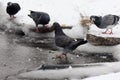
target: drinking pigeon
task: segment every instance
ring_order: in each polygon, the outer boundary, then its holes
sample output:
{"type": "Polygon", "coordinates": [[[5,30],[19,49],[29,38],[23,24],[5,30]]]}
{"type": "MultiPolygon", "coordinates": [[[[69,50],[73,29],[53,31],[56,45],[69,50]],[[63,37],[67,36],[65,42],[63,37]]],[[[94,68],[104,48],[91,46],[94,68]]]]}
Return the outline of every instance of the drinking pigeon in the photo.
{"type": "Polygon", "coordinates": [[[21,8],[19,4],[17,3],[8,2],[7,5],[6,12],[10,15],[10,19],[13,19],[17,17],[13,16],[18,13],[18,10],[19,12],[21,8]]]}
{"type": "Polygon", "coordinates": [[[56,46],[61,47],[62,47],[64,52],[60,55],[55,57],[58,58],[62,58],[62,56],[65,56],[67,61],[67,53],[70,52],[71,54],[71,51],[75,50],[77,47],[83,44],[87,43],[87,40],[81,39],[78,40],[71,38],[65,34],[61,28],[60,24],[56,22],[52,24],[54,25],[52,27],[54,28],[55,32],[55,42],[56,46]]]}
{"type": "Polygon", "coordinates": [[[48,14],[44,12],[32,11],[30,9],[30,15],[27,15],[31,18],[32,18],[35,23],[36,27],[36,32],[39,32],[38,26],[39,24],[43,25],[43,27],[47,24],[49,23],[50,19],[50,18],[49,14],[48,14]]]}
{"type": "Polygon", "coordinates": [[[110,28],[112,30],[108,33],[111,34],[113,34],[112,29],[113,27],[117,25],[119,20],[119,16],[115,15],[114,15],[108,14],[110,15],[105,15],[104,17],[98,16],[91,16],[90,18],[93,23],[99,28],[104,29],[106,28],[106,31],[101,33],[106,34],[110,28]]]}

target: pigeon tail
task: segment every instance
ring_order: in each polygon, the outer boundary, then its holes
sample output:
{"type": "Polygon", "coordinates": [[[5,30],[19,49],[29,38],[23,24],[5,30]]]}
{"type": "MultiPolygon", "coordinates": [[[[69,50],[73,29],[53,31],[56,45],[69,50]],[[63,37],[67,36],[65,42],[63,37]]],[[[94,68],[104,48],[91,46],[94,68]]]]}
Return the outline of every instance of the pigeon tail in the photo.
{"type": "Polygon", "coordinates": [[[7,4],[8,6],[12,5],[12,2],[8,2],[7,4]]]}
{"type": "Polygon", "coordinates": [[[115,24],[119,24],[118,23],[120,17],[115,15],[113,15],[114,17],[113,25],[115,24]]]}
{"type": "Polygon", "coordinates": [[[82,40],[75,41],[70,44],[69,47],[70,50],[74,50],[79,46],[88,42],[87,40],[81,39],[82,40]]]}

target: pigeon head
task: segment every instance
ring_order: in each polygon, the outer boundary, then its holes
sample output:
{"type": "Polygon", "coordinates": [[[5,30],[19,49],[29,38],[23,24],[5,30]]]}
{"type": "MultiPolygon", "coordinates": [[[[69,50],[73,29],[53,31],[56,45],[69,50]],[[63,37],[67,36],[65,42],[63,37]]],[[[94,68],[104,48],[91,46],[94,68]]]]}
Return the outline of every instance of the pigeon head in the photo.
{"type": "Polygon", "coordinates": [[[37,15],[34,13],[29,14],[27,15],[35,21],[37,21],[37,15]]]}
{"type": "Polygon", "coordinates": [[[30,14],[28,14],[29,17],[34,19],[38,17],[37,16],[35,11],[29,10],[30,12],[30,14]]]}
{"type": "Polygon", "coordinates": [[[92,23],[99,27],[100,26],[102,17],[100,16],[90,16],[90,19],[92,23]]]}
{"type": "Polygon", "coordinates": [[[33,14],[28,14],[28,15],[30,18],[35,18],[33,16],[35,15],[33,14]]]}
{"type": "Polygon", "coordinates": [[[54,28],[52,29],[56,29],[60,27],[60,24],[58,22],[54,22],[52,27],[54,28]]]}
{"type": "Polygon", "coordinates": [[[92,21],[95,21],[95,16],[90,16],[90,20],[92,21]]]}
{"type": "Polygon", "coordinates": [[[29,14],[27,15],[31,18],[33,17],[29,14]]]}
{"type": "Polygon", "coordinates": [[[8,6],[12,5],[12,2],[8,2],[7,4],[8,6]]]}
{"type": "Polygon", "coordinates": [[[52,27],[55,31],[55,34],[58,35],[65,35],[59,23],[58,22],[54,22],[52,27]]]}
{"type": "Polygon", "coordinates": [[[95,21],[99,19],[99,17],[97,16],[90,16],[90,20],[94,22],[95,21]]]}

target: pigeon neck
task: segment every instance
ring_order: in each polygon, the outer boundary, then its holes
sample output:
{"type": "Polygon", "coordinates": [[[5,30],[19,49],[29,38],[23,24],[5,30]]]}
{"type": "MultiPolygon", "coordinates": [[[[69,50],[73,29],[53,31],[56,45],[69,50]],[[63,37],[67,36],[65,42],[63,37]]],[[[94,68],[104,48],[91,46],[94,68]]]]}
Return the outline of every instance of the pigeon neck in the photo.
{"type": "Polygon", "coordinates": [[[100,27],[101,23],[101,17],[98,18],[98,19],[94,21],[95,25],[98,27],[100,27]]]}
{"type": "Polygon", "coordinates": [[[60,28],[62,27],[56,26],[55,29],[55,34],[58,35],[65,35],[62,29],[60,28]]]}

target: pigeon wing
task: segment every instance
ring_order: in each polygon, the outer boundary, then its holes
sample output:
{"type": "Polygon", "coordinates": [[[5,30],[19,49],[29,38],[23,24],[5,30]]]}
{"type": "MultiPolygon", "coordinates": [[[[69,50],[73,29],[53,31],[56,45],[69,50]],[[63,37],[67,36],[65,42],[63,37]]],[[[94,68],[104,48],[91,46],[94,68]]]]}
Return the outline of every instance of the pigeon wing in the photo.
{"type": "Polygon", "coordinates": [[[114,20],[114,16],[112,15],[107,15],[103,17],[102,21],[101,26],[108,26],[113,24],[114,20]]]}
{"type": "Polygon", "coordinates": [[[55,40],[57,46],[61,47],[65,47],[64,48],[70,45],[71,43],[74,39],[71,38],[65,35],[60,35],[62,36],[58,36],[55,38],[56,42],[55,40]]]}

